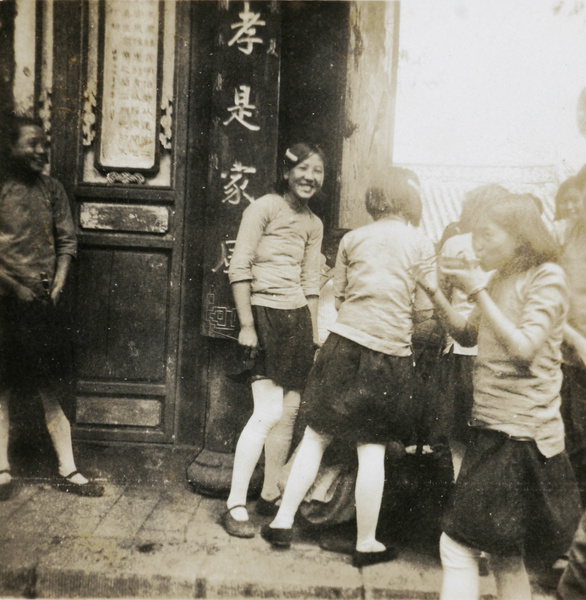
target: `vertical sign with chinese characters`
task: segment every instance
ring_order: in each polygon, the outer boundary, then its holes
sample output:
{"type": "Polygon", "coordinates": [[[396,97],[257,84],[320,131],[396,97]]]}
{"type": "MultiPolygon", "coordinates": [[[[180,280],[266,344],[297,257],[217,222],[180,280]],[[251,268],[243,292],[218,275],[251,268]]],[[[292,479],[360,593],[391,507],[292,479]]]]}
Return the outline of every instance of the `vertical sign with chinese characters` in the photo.
{"type": "Polygon", "coordinates": [[[257,198],[269,191],[276,178],[278,130],[280,21],[277,2],[231,2],[219,4],[219,26],[215,42],[210,149],[209,193],[206,214],[206,238],[205,242],[202,333],[208,336],[222,338],[235,338],[237,333],[237,317],[227,273],[242,213],[257,198]]]}
{"type": "Polygon", "coordinates": [[[142,0],[138,2],[126,0],[118,1],[104,0],[103,69],[100,148],[98,158],[98,166],[104,169],[127,169],[152,171],[157,168],[158,148],[158,103],[160,39],[160,0],[142,0]]]}

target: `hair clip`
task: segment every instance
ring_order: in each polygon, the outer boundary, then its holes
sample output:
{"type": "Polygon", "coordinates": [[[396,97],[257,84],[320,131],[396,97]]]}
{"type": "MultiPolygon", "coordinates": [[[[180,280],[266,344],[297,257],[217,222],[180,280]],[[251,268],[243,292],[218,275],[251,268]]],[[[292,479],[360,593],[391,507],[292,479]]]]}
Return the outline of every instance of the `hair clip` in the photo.
{"type": "Polygon", "coordinates": [[[296,155],[292,153],[290,149],[287,149],[285,152],[285,157],[291,161],[293,162],[297,162],[299,160],[297,156],[296,155]]]}

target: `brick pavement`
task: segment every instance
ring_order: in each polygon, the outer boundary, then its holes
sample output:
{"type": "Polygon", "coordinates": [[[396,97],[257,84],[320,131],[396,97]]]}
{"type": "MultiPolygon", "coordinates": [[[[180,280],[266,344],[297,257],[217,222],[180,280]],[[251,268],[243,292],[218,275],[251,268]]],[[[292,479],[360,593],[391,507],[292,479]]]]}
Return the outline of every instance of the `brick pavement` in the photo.
{"type": "MultiPolygon", "coordinates": [[[[87,472],[104,481],[106,492],[103,498],[81,498],[55,490],[47,477],[17,476],[17,492],[11,500],[0,504],[0,597],[72,598],[294,598],[437,599],[442,571],[437,556],[405,549],[397,561],[358,570],[351,566],[349,556],[323,551],[312,537],[298,533],[290,551],[275,551],[259,536],[249,540],[233,538],[225,533],[218,521],[225,502],[192,493],[185,480],[184,470],[192,456],[191,451],[170,452],[163,449],[141,449],[99,448],[88,446],[81,453],[80,463],[87,472]]],[[[494,583],[491,576],[482,578],[483,597],[490,598],[494,593],[494,583]]],[[[534,584],[535,600],[554,600],[534,584]]],[[[257,525],[267,520],[254,515],[257,525]]]]}

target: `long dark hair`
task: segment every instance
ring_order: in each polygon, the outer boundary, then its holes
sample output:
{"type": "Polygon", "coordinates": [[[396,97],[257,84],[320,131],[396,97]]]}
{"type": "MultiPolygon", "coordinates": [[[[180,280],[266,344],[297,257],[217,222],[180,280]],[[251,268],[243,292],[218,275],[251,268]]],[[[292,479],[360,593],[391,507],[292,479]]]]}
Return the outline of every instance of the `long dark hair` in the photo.
{"type": "Polygon", "coordinates": [[[301,142],[293,145],[286,149],[280,167],[278,175],[278,180],[274,186],[276,191],[281,194],[285,193],[288,189],[288,182],[285,178],[285,174],[290,170],[305,160],[310,156],[314,154],[318,155],[326,168],[326,163],[325,155],[322,149],[316,144],[301,142]]]}
{"type": "Polygon", "coordinates": [[[557,262],[559,258],[557,245],[542,220],[537,205],[528,194],[501,194],[491,203],[483,208],[480,218],[491,221],[515,238],[516,246],[515,256],[505,270],[509,272],[521,272],[547,262],[557,262]]]}

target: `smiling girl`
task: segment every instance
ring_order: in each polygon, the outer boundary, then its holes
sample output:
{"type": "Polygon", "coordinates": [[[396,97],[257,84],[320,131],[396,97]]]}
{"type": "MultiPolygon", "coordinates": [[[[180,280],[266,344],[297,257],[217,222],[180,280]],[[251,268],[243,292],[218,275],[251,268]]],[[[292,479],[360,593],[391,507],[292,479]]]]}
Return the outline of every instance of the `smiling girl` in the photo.
{"type": "Polygon", "coordinates": [[[300,402],[300,395],[313,362],[314,346],[317,341],[317,307],[319,294],[320,254],[323,232],[322,221],[308,208],[308,203],[321,189],[324,177],[324,155],[320,148],[311,144],[299,143],[286,150],[282,178],[276,193],[266,195],[253,202],[244,212],[229,270],[229,275],[240,324],[238,341],[254,360],[251,375],[254,410],[238,441],[235,454],[231,489],[223,519],[223,526],[229,534],[239,537],[254,537],[255,531],[249,520],[246,505],[249,483],[264,446],[265,454],[265,479],[256,511],[267,516],[276,513],[279,494],[278,482],[281,470],[288,457],[294,425],[300,402]]]}
{"type": "Polygon", "coordinates": [[[530,600],[531,592],[523,556],[527,549],[546,561],[567,549],[580,515],[580,502],[576,484],[564,447],[564,429],[560,412],[561,346],[569,302],[567,284],[561,267],[553,262],[557,259],[556,247],[530,197],[506,193],[493,198],[482,211],[473,231],[473,248],[484,270],[496,270],[487,286],[473,269],[444,269],[442,273],[475,300],[476,306],[468,320],[455,313],[440,290],[426,277],[423,269],[417,270],[416,277],[434,303],[440,318],[454,338],[464,345],[478,344],[478,354],[473,375],[474,401],[470,423],[472,433],[448,511],[444,516],[440,550],[444,574],[441,599],[478,599],[478,556],[481,551],[489,553],[496,580],[499,599],[530,600]]]}

